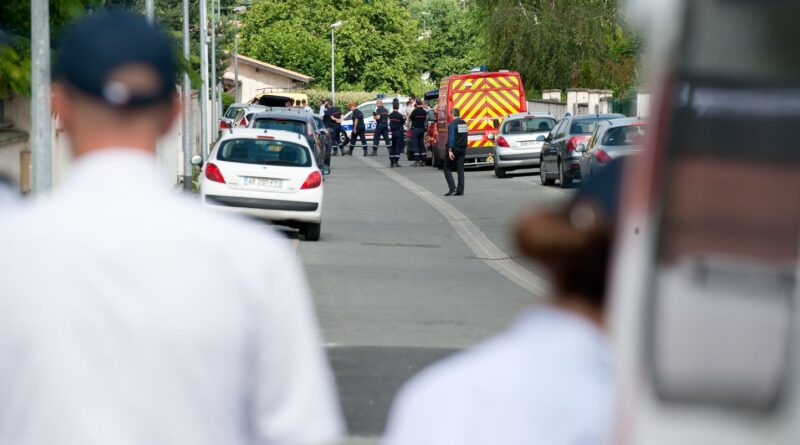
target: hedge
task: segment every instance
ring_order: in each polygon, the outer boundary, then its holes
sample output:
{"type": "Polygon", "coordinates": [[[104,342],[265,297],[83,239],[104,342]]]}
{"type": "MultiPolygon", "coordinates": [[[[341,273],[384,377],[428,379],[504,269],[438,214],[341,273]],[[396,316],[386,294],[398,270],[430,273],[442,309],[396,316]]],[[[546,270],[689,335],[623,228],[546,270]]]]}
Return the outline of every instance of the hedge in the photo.
{"type": "MultiPolygon", "coordinates": [[[[378,92],[348,91],[336,91],[336,103],[340,108],[345,107],[350,101],[355,102],[358,104],[376,99],[378,92]]],[[[304,93],[308,96],[311,106],[316,110],[321,100],[331,98],[331,92],[327,90],[308,89],[301,92],[304,93]]],[[[393,97],[395,94],[385,93],[387,97],[393,97]]]]}

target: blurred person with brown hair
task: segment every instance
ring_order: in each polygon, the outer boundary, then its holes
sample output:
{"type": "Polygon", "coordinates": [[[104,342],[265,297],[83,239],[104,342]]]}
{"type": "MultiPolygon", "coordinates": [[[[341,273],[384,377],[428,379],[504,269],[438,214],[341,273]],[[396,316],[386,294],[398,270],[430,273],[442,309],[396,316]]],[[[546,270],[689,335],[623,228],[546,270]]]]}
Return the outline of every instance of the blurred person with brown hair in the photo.
{"type": "Polygon", "coordinates": [[[186,445],[277,443],[318,444],[335,442],[343,427],[304,276],[285,239],[265,226],[205,211],[198,202],[176,195],[160,182],[155,159],[156,141],[172,127],[181,109],[175,86],[177,70],[170,36],[138,14],[115,12],[94,14],[80,21],[63,37],[54,67],[54,105],[76,156],[70,176],[49,196],[42,197],[0,222],[0,407],[0,442],[18,445],[53,444],[76,445],[186,445]]]}
{"type": "Polygon", "coordinates": [[[606,279],[617,209],[621,165],[617,162],[606,167],[564,208],[538,211],[522,217],[516,228],[517,245],[525,256],[541,264],[551,277],[552,293],[548,303],[523,313],[510,329],[470,350],[456,355],[422,372],[403,388],[394,402],[384,444],[391,445],[504,444],[601,445],[610,443],[613,420],[612,385],[610,346],[605,329],[606,279]]]}

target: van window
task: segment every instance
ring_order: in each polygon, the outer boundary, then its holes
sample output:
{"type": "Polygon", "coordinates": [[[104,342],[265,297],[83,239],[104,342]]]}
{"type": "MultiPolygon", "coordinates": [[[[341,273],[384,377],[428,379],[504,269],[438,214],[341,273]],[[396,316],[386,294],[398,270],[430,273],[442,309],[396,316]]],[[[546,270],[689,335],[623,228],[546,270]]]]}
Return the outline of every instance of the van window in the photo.
{"type": "Polygon", "coordinates": [[[357,108],[364,114],[365,119],[371,117],[374,112],[377,108],[375,103],[371,103],[369,104],[365,104],[357,108]]]}

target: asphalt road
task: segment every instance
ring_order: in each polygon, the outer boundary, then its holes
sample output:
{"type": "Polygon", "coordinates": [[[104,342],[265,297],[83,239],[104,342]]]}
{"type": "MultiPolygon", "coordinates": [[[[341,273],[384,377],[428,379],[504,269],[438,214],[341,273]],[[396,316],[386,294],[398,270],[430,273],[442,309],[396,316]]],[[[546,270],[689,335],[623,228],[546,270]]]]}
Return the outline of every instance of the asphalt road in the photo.
{"type": "Polygon", "coordinates": [[[383,431],[393,396],[406,380],[434,361],[472,345],[504,329],[521,309],[537,303],[548,291],[538,271],[520,266],[509,232],[516,216],[525,209],[558,204],[568,199],[571,192],[540,185],[537,170],[525,170],[506,179],[497,179],[490,169],[467,170],[465,197],[443,197],[447,190],[442,172],[433,168],[412,168],[405,160],[401,169],[389,169],[384,148],[378,157],[332,157],[332,174],[327,177],[321,242],[300,242],[298,248],[314,293],[316,308],[336,380],[352,443],[374,443],[383,431]]]}

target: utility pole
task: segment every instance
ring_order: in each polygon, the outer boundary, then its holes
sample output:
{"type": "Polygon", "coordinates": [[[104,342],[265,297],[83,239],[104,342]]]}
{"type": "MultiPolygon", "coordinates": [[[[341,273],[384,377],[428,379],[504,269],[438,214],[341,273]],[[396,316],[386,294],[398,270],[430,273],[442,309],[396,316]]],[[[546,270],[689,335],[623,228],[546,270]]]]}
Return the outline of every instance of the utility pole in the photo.
{"type": "Polygon", "coordinates": [[[154,21],[154,0],[146,0],[145,5],[145,11],[148,22],[152,24],[154,21]]]}
{"type": "MultiPolygon", "coordinates": [[[[190,79],[188,73],[184,71],[183,78],[182,92],[183,100],[182,130],[183,168],[183,190],[187,192],[191,192],[193,188],[193,167],[191,163],[191,157],[193,156],[192,143],[192,127],[191,116],[192,108],[190,79]]],[[[190,59],[190,45],[189,24],[190,20],[189,9],[189,0],[183,0],[183,56],[188,62],[190,59]]]]}
{"type": "Polygon", "coordinates": [[[218,98],[216,68],[216,34],[215,30],[216,26],[216,15],[215,0],[211,0],[211,79],[209,85],[211,88],[211,101],[212,105],[211,118],[211,130],[212,140],[216,140],[214,133],[218,126],[218,98]]]}
{"type": "Polygon", "coordinates": [[[33,194],[40,194],[47,191],[52,185],[52,127],[50,49],[49,0],[31,0],[31,66],[32,70],[31,83],[32,94],[31,99],[31,116],[32,120],[31,139],[31,189],[33,194]]]}
{"type": "Polygon", "coordinates": [[[342,21],[338,21],[330,25],[331,33],[331,95],[331,99],[334,104],[336,103],[335,98],[335,50],[334,35],[335,29],[339,28],[343,23],[342,21]]]}
{"type": "Polygon", "coordinates": [[[247,8],[243,6],[233,8],[235,29],[233,61],[234,65],[234,101],[238,103],[241,102],[239,95],[238,70],[238,23],[237,14],[241,14],[246,12],[247,8]]]}
{"type": "Polygon", "coordinates": [[[209,116],[208,111],[208,88],[209,84],[208,61],[208,43],[207,0],[200,0],[200,31],[201,73],[202,83],[200,92],[201,130],[201,151],[205,160],[209,151],[208,134],[209,136],[208,128],[209,124],[208,120],[209,116]]]}
{"type": "MultiPolygon", "coordinates": [[[[225,110],[223,109],[222,92],[223,92],[222,79],[221,81],[222,76],[220,76],[220,80],[217,83],[217,88],[218,106],[219,108],[218,113],[218,117],[221,118],[225,110]]],[[[221,0],[217,0],[217,21],[222,23],[221,10],[221,0]]]]}

